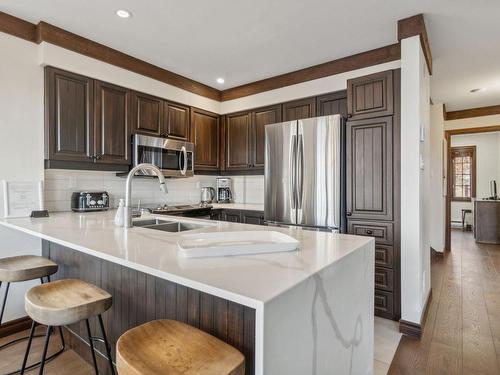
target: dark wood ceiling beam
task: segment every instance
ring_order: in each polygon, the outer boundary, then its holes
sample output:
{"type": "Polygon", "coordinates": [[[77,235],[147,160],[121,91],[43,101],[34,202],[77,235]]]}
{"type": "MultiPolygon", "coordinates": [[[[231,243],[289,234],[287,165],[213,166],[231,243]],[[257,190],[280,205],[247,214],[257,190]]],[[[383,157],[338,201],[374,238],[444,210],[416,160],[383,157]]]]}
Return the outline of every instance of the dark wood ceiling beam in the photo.
{"type": "Polygon", "coordinates": [[[31,42],[35,42],[36,29],[36,25],[29,22],[8,14],[0,11],[0,31],[29,41],[31,42]]]}
{"type": "Polygon", "coordinates": [[[398,39],[401,43],[401,40],[407,38],[415,36],[419,36],[424,55],[427,65],[429,73],[432,75],[433,66],[431,50],[427,33],[423,14],[419,14],[414,16],[403,19],[398,21],[398,39]]]}
{"type": "Polygon", "coordinates": [[[495,106],[480,107],[454,111],[449,111],[445,112],[445,120],[449,121],[450,120],[454,120],[485,116],[494,115],[500,115],[500,105],[493,105],[495,106]]]}
{"type": "Polygon", "coordinates": [[[371,66],[401,59],[400,58],[400,48],[399,44],[394,44],[384,47],[342,58],[314,66],[258,81],[232,88],[222,91],[221,100],[224,101],[231,100],[247,96],[304,82],[371,66]]]}
{"type": "Polygon", "coordinates": [[[58,46],[125,69],[154,79],[220,102],[220,91],[180,75],[146,62],[101,44],[62,29],[42,21],[37,26],[37,33],[36,42],[40,43],[44,41],[58,46]]]}

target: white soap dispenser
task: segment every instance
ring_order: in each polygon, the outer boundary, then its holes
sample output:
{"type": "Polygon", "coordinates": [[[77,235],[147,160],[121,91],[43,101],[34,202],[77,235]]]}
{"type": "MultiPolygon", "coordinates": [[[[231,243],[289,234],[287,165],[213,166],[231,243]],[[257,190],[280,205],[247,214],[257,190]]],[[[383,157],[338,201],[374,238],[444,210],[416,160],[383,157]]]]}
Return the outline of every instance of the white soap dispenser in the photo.
{"type": "Polygon", "coordinates": [[[121,227],[125,226],[124,225],[124,199],[120,199],[119,202],[118,208],[115,217],[115,225],[121,227]]]}

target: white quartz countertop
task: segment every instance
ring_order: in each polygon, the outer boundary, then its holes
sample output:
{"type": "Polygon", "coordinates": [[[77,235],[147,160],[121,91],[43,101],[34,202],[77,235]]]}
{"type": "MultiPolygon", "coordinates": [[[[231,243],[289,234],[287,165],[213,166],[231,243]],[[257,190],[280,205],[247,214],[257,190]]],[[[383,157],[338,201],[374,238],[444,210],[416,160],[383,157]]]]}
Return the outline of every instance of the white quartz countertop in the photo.
{"type": "Polygon", "coordinates": [[[257,204],[237,203],[210,203],[213,207],[213,209],[228,209],[241,210],[260,211],[264,212],[264,205],[262,204],[257,204]]]}
{"type": "MultiPolygon", "coordinates": [[[[244,224],[182,218],[182,221],[187,221],[210,225],[204,228],[182,233],[258,230],[269,230],[280,231],[293,237],[300,241],[300,250],[292,252],[226,257],[187,259],[177,257],[177,241],[180,233],[171,233],[137,227],[126,229],[114,226],[114,211],[95,213],[52,213],[49,218],[28,218],[0,219],[0,224],[121,265],[162,278],[254,308],[258,308],[316,273],[349,255],[373,240],[373,238],[303,230],[299,228],[274,228],[244,224]]],[[[179,220],[179,218],[161,215],[157,218],[179,220]]]]}

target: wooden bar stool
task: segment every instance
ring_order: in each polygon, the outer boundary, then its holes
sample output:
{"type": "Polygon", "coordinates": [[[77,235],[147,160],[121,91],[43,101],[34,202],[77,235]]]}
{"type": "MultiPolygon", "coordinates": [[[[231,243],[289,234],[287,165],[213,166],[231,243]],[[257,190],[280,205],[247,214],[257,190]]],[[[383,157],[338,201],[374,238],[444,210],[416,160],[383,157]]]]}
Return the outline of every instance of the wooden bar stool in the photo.
{"type": "Polygon", "coordinates": [[[124,333],[117,342],[116,355],[116,362],[119,375],[151,375],[155,374],[172,375],[244,375],[245,365],[244,357],[238,350],[216,338],[198,329],[178,321],[166,320],[156,320],[134,328],[124,333]]]}
{"type": "MultiPolygon", "coordinates": [[[[0,325],[2,324],[8,296],[11,283],[28,281],[40,279],[40,283],[44,284],[44,278],[50,282],[50,276],[57,272],[58,268],[57,264],[50,260],[39,256],[29,255],[9,257],[0,259],[0,287],[6,282],[5,292],[0,312],[0,325]]],[[[10,346],[30,338],[30,336],[25,336],[6,343],[0,346],[0,350],[4,349],[10,346]]],[[[65,350],[65,345],[62,331],[60,331],[61,341],[61,348],[47,359],[49,360],[54,358],[65,350]]],[[[35,363],[26,369],[32,369],[40,365],[40,363],[35,363]]],[[[20,371],[15,371],[7,375],[18,373],[20,371]]],[[[44,337],[41,335],[34,335],[34,337],[44,337]]]]}
{"type": "Polygon", "coordinates": [[[112,374],[115,374],[111,356],[111,348],[107,339],[101,314],[108,310],[112,304],[112,296],[105,291],[93,285],[80,280],[66,279],[48,283],[34,287],[27,292],[25,298],[25,307],[28,314],[33,320],[30,336],[21,371],[24,374],[36,323],[48,326],[47,327],[39,374],[43,374],[50,337],[53,327],[59,327],[85,321],[95,372],[99,374],[94,348],[93,341],[102,341],[106,348],[108,359],[112,374]],[[98,317],[102,338],[92,337],[90,329],[89,318],[98,317]]]}

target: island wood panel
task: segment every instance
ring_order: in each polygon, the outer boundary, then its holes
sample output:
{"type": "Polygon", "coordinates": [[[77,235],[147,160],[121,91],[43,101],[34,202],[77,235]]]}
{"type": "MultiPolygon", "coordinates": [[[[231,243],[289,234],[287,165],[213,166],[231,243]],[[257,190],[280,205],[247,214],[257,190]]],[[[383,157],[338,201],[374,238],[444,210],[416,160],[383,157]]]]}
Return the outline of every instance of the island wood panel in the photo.
{"type": "MultiPolygon", "coordinates": [[[[59,265],[59,271],[53,276],[53,280],[68,278],[79,279],[101,287],[113,296],[113,304],[110,310],[103,315],[104,324],[112,349],[112,355],[115,360],[115,346],[118,339],[125,331],[146,322],[157,319],[171,319],[184,322],[211,334],[235,347],[244,354],[246,361],[246,374],[254,374],[255,342],[255,310],[251,308],[181,285],[147,274],[44,240],[43,245],[43,255],[51,259],[59,265]]],[[[89,360],[88,347],[82,346],[78,336],[88,343],[84,322],[69,326],[72,338],[70,344],[80,355],[89,360]],[[76,340],[81,344],[73,344],[76,340]]],[[[91,319],[91,335],[100,336],[96,319],[91,319]]],[[[102,353],[106,353],[103,344],[96,341],[95,346],[102,353]]],[[[107,373],[106,363],[101,361],[103,373],[107,373]]]]}

